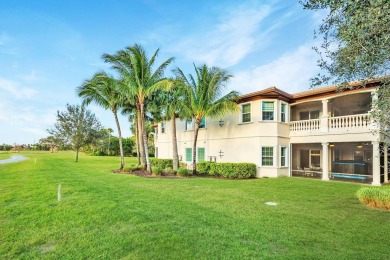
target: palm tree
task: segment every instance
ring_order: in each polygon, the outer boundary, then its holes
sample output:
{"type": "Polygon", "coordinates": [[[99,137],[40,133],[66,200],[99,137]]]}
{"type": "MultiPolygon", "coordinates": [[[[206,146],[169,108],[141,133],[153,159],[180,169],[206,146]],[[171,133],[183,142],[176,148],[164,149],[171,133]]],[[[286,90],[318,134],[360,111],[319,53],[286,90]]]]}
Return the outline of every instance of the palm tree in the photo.
{"type": "Polygon", "coordinates": [[[170,87],[170,83],[164,76],[165,69],[172,62],[173,58],[170,58],[166,60],[153,71],[156,59],[160,49],[157,49],[149,60],[148,56],[142,46],[136,44],[119,51],[113,55],[104,54],[103,57],[105,61],[111,63],[113,68],[120,74],[126,87],[126,90],[128,98],[136,98],[137,116],[140,121],[140,133],[144,146],[147,171],[151,172],[150,162],[148,152],[148,145],[147,134],[145,128],[146,105],[153,93],[170,87]]]}
{"type": "Polygon", "coordinates": [[[221,116],[229,112],[233,112],[239,110],[237,103],[235,102],[239,95],[237,91],[232,91],[226,95],[222,95],[224,89],[229,80],[232,76],[227,71],[217,67],[212,67],[210,68],[205,64],[199,67],[194,66],[196,78],[190,73],[187,78],[180,68],[176,68],[174,71],[178,79],[182,80],[186,93],[186,101],[183,110],[184,115],[195,120],[194,138],[193,147],[193,155],[192,159],[193,165],[193,174],[196,174],[196,150],[198,133],[201,122],[203,118],[221,116]]]}
{"type": "Polygon", "coordinates": [[[161,95],[163,106],[162,104],[163,112],[163,116],[167,121],[170,119],[172,126],[172,142],[173,164],[173,170],[177,170],[179,166],[179,160],[177,143],[176,124],[176,118],[178,117],[182,119],[184,118],[183,116],[182,109],[185,105],[185,94],[184,89],[180,87],[183,84],[179,84],[180,80],[171,80],[175,84],[174,88],[170,91],[161,95]]]}
{"type": "Polygon", "coordinates": [[[87,105],[93,102],[102,107],[106,109],[110,109],[114,116],[117,127],[118,132],[120,152],[121,160],[120,169],[122,170],[125,166],[123,149],[122,140],[122,135],[117,113],[123,102],[119,91],[119,81],[111,76],[104,72],[99,72],[94,75],[91,79],[87,80],[80,86],[76,90],[78,96],[83,98],[83,103],[87,105]]]}

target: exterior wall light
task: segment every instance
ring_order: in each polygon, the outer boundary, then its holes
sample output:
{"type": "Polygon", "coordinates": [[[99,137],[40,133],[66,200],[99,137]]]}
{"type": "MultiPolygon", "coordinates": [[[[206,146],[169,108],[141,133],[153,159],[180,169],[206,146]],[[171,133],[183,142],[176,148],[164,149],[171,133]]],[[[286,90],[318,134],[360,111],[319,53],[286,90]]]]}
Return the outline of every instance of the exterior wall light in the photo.
{"type": "Polygon", "coordinates": [[[225,122],[221,119],[220,121],[219,119],[219,126],[222,127],[223,127],[224,123],[225,122]]]}

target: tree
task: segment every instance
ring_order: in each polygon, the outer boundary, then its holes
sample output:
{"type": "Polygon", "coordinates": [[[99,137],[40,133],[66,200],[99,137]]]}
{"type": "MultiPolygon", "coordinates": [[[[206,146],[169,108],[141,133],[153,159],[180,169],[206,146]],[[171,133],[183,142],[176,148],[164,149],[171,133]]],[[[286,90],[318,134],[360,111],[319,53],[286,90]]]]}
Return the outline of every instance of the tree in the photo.
{"type": "Polygon", "coordinates": [[[104,61],[111,63],[113,68],[119,73],[122,79],[123,92],[128,99],[137,101],[135,103],[137,110],[137,118],[139,121],[139,133],[142,138],[142,142],[144,146],[145,160],[147,171],[151,173],[151,167],[148,152],[148,140],[145,128],[146,106],[151,96],[158,91],[169,88],[170,83],[164,76],[165,69],[172,62],[173,58],[170,58],[166,60],[154,70],[153,69],[159,50],[158,48],[149,59],[144,49],[140,45],[136,44],[119,51],[114,55],[103,54],[104,61]]]}
{"type": "Polygon", "coordinates": [[[179,166],[179,160],[177,143],[176,122],[176,117],[184,119],[182,109],[185,105],[185,93],[183,88],[180,88],[180,80],[172,80],[175,87],[168,92],[160,94],[161,103],[159,107],[162,114],[162,119],[170,120],[172,125],[172,144],[173,166],[173,170],[178,170],[179,166]]]}
{"type": "Polygon", "coordinates": [[[323,10],[327,11],[327,14],[315,35],[323,37],[323,42],[320,48],[314,48],[321,55],[318,63],[319,67],[325,72],[312,79],[312,85],[315,86],[326,83],[331,80],[340,86],[340,89],[350,88],[348,82],[357,81],[361,81],[363,87],[373,79],[377,79],[380,85],[378,89],[378,98],[373,105],[374,110],[373,115],[375,121],[384,125],[388,125],[390,118],[390,79],[388,76],[390,72],[390,5],[389,0],[306,0],[301,2],[305,9],[314,10],[314,11],[323,10]]]}
{"type": "Polygon", "coordinates": [[[93,102],[102,107],[111,110],[114,116],[118,132],[119,140],[121,162],[120,167],[121,171],[125,166],[123,150],[121,129],[117,114],[119,108],[123,102],[122,97],[118,89],[119,88],[119,84],[118,80],[110,76],[104,72],[100,72],[95,74],[91,79],[87,80],[80,86],[76,90],[78,95],[83,98],[83,104],[87,105],[93,102]]]}
{"type": "Polygon", "coordinates": [[[231,77],[233,77],[227,71],[217,67],[212,67],[210,68],[205,64],[199,67],[194,66],[196,78],[190,74],[186,77],[182,70],[176,67],[175,71],[176,77],[182,82],[182,86],[184,89],[186,98],[182,112],[189,118],[193,118],[195,122],[193,150],[193,174],[196,174],[196,152],[198,132],[201,122],[203,118],[221,116],[229,112],[233,112],[239,109],[236,102],[238,95],[238,91],[232,91],[225,95],[222,95],[223,90],[231,77]]]}
{"type": "Polygon", "coordinates": [[[57,111],[57,121],[52,129],[48,129],[49,134],[51,134],[55,142],[60,144],[64,146],[68,145],[72,145],[76,152],[75,162],[78,162],[78,158],[79,150],[82,146],[93,143],[97,139],[100,137],[100,133],[101,125],[95,116],[91,111],[85,109],[85,105],[72,105],[66,104],[66,111],[57,111]]]}

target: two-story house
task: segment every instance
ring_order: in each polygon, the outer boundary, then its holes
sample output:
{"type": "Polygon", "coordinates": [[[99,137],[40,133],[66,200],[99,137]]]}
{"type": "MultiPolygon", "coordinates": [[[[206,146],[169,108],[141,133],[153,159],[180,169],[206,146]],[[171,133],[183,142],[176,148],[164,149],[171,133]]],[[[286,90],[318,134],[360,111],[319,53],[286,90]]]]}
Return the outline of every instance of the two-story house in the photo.
{"type": "MultiPolygon", "coordinates": [[[[356,83],[356,88],[339,92],[335,86],[325,87],[294,94],[290,94],[274,87],[240,96],[238,103],[241,112],[228,114],[220,118],[205,118],[202,122],[197,144],[197,161],[236,162],[251,162],[257,165],[257,177],[302,176],[325,180],[336,179],[359,181],[380,185],[388,182],[388,178],[387,149],[383,149],[380,134],[376,126],[370,118],[372,100],[376,98],[375,81],[363,88],[356,83]]],[[[180,160],[188,164],[192,163],[192,148],[194,136],[193,121],[176,119],[178,151],[180,160]]],[[[157,158],[172,158],[172,134],[170,121],[164,121],[157,124],[155,145],[157,158]]]]}

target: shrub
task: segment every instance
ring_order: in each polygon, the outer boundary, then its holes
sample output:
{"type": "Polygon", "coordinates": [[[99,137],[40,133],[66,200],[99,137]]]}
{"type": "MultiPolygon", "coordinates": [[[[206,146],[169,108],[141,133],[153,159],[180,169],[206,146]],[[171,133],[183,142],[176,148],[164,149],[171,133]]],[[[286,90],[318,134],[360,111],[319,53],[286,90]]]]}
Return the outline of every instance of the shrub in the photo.
{"type": "Polygon", "coordinates": [[[201,162],[197,164],[197,172],[200,174],[208,174],[208,173],[210,170],[210,165],[208,165],[212,162],[201,162]]]}
{"type": "Polygon", "coordinates": [[[369,206],[379,208],[390,209],[390,187],[361,187],[357,192],[357,196],[360,202],[369,206]]]}
{"type": "Polygon", "coordinates": [[[103,151],[95,151],[94,154],[96,156],[106,156],[106,153],[103,151]]]}
{"type": "Polygon", "coordinates": [[[164,173],[168,175],[170,175],[174,174],[174,170],[170,167],[168,167],[164,169],[164,173]]]}
{"type": "Polygon", "coordinates": [[[202,162],[197,164],[197,169],[200,174],[205,174],[213,176],[221,176],[227,178],[235,178],[239,179],[248,178],[252,178],[256,176],[256,165],[252,163],[222,163],[206,162],[202,162]]]}
{"type": "Polygon", "coordinates": [[[141,166],[139,165],[134,164],[130,164],[129,167],[130,170],[132,171],[136,171],[141,169],[141,166]]]}
{"type": "Polygon", "coordinates": [[[179,163],[179,168],[186,168],[186,163],[180,162],[179,163]]]}
{"type": "Polygon", "coordinates": [[[177,174],[181,176],[188,176],[189,174],[189,170],[184,168],[180,168],[179,170],[178,168],[177,174]]]}
{"type": "Polygon", "coordinates": [[[150,162],[152,167],[154,166],[161,167],[159,168],[164,169],[168,167],[172,167],[173,163],[173,160],[171,159],[162,159],[154,158],[150,158],[150,162]]]}
{"type": "Polygon", "coordinates": [[[153,166],[152,169],[152,173],[157,175],[161,175],[163,171],[162,168],[161,168],[157,166],[153,166]]]}

